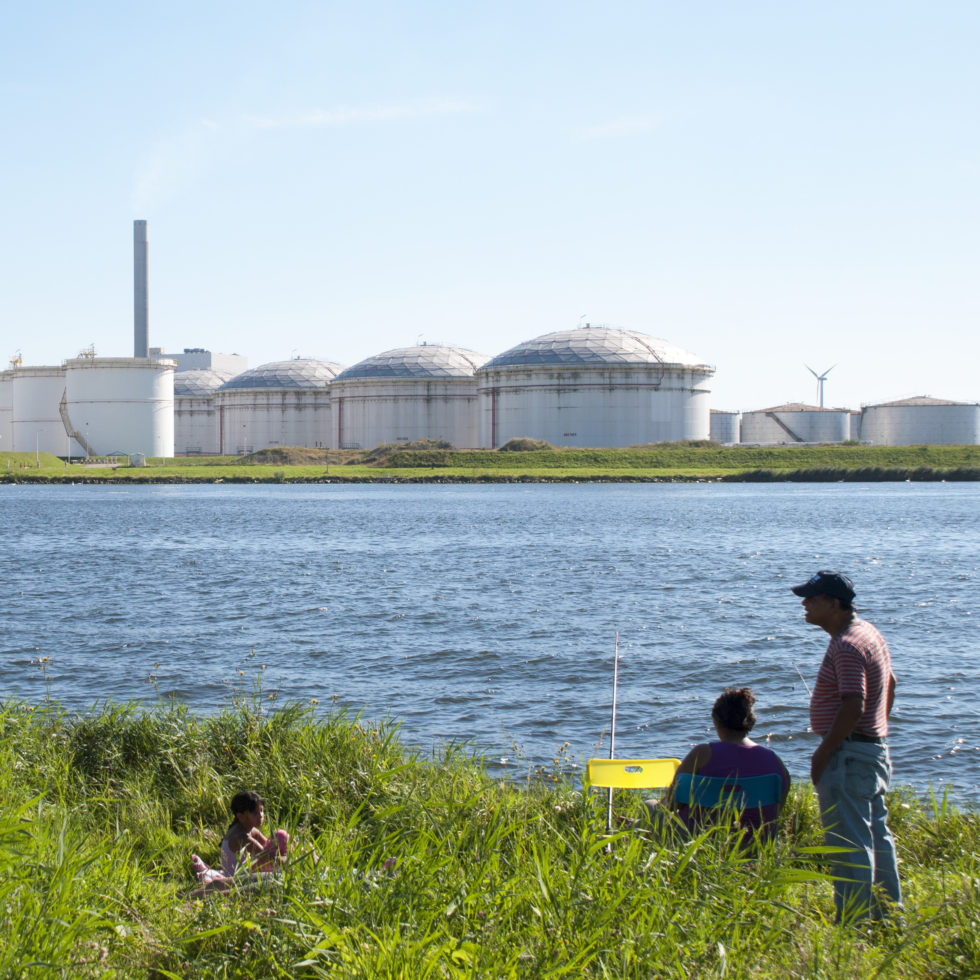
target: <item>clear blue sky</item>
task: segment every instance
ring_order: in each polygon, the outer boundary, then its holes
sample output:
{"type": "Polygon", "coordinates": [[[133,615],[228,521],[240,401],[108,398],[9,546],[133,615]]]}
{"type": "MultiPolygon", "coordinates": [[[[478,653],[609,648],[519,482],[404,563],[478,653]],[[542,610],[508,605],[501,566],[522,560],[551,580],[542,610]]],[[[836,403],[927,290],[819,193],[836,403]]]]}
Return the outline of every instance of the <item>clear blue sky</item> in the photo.
{"type": "Polygon", "coordinates": [[[888,0],[641,2],[240,2],[4,2],[0,8],[0,180],[0,358],[21,349],[26,364],[57,363],[91,344],[104,356],[132,354],[132,220],[149,220],[151,344],[171,351],[193,346],[248,355],[251,366],[302,354],[350,364],[387,349],[425,341],[451,343],[494,355],[523,340],[590,320],[662,336],[717,366],[712,407],[742,410],[816,398],[816,384],[804,365],[828,369],[826,404],[852,407],[916,394],[980,401],[980,116],[980,3],[888,0]]]}

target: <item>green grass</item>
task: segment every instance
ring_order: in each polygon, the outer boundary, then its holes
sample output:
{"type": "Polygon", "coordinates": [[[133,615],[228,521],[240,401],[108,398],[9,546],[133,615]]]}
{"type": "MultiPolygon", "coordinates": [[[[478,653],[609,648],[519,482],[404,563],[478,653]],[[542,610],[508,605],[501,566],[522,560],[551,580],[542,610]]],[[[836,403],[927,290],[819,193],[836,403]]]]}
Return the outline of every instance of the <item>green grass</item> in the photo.
{"type": "MultiPolygon", "coordinates": [[[[495,780],[463,748],[444,747],[432,759],[404,751],[392,729],[335,712],[320,716],[293,704],[271,711],[276,702],[258,690],[213,716],[198,717],[183,705],[103,705],[76,717],[51,704],[34,708],[9,702],[0,712],[0,976],[89,977],[716,977],[745,978],[968,977],[980,974],[980,825],[977,814],[899,791],[891,800],[907,901],[904,922],[863,931],[832,926],[831,887],[821,870],[817,810],[808,787],[795,787],[783,817],[782,844],[751,861],[731,849],[718,829],[688,841],[622,834],[606,854],[603,837],[604,806],[560,773],[561,749],[554,769],[537,770],[520,786],[495,780]],[[231,794],[247,786],[265,795],[270,823],[290,830],[299,859],[288,866],[280,884],[189,902],[191,851],[215,862],[231,794]],[[321,856],[316,864],[302,854],[313,849],[321,856]]],[[[635,815],[639,801],[624,794],[618,810],[635,815]]]]}
{"type": "Polygon", "coordinates": [[[622,449],[558,449],[510,452],[470,450],[388,448],[369,452],[323,452],[325,462],[294,465],[283,461],[293,453],[304,459],[314,451],[282,450],[250,457],[196,457],[148,460],[148,467],[67,465],[53,456],[41,453],[39,468],[33,453],[0,454],[0,482],[304,482],[425,481],[494,482],[520,480],[563,481],[708,480],[830,482],[837,481],[980,480],[980,446],[873,447],[847,444],[799,447],[723,447],[707,443],[672,443],[622,449]],[[278,454],[283,459],[265,461],[278,454]]]}

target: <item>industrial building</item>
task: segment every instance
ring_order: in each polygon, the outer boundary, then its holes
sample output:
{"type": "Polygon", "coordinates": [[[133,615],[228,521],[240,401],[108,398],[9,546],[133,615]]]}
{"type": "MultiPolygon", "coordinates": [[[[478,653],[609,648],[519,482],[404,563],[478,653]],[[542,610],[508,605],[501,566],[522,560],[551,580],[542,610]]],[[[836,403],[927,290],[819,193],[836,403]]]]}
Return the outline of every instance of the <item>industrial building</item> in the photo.
{"type": "Polygon", "coordinates": [[[378,445],[424,439],[443,440],[458,448],[475,448],[479,446],[476,369],[488,360],[486,356],[458,347],[422,344],[417,346],[391,350],[368,358],[342,371],[330,384],[332,420],[331,448],[372,448],[378,445]]]}
{"type": "Polygon", "coordinates": [[[196,370],[212,370],[225,375],[229,378],[248,370],[248,357],[236,354],[215,353],[203,348],[184,348],[182,353],[166,353],[163,348],[150,348],[150,357],[175,361],[178,374],[196,370]]]}
{"type": "Polygon", "coordinates": [[[0,372],[0,450],[12,451],[13,443],[13,372],[9,370],[0,372]]]}
{"type": "MultiPolygon", "coordinates": [[[[65,389],[65,368],[61,366],[27,366],[19,365],[11,369],[11,443],[14,452],[45,452],[64,456],[69,450],[69,440],[62,421],[59,408],[65,389]]],[[[71,446],[71,452],[81,454],[78,444],[71,446]]]]}
{"type": "Polygon", "coordinates": [[[795,403],[742,413],[740,442],[744,444],[761,445],[772,445],[802,443],[838,443],[851,439],[851,412],[846,409],[831,409],[795,403]]]}
{"type": "Polygon", "coordinates": [[[556,446],[613,447],[666,441],[707,439],[709,435],[709,381],[715,370],[696,356],[666,341],[634,331],[589,325],[575,329],[550,333],[519,345],[493,358],[476,371],[481,445],[493,449],[516,437],[529,437],[544,440],[556,446]]]}
{"type": "Polygon", "coordinates": [[[146,357],[122,358],[103,358],[86,356],[65,361],[65,391],[61,416],[64,434],[70,434],[88,455],[136,455],[169,457],[174,455],[174,405],[173,382],[175,367],[174,362],[146,357]]]}
{"type": "Polygon", "coordinates": [[[254,452],[259,449],[283,446],[328,447],[331,436],[331,409],[330,382],[344,369],[341,365],[309,358],[297,358],[290,360],[271,362],[237,375],[219,387],[213,397],[218,416],[219,454],[229,455],[254,452]]]}
{"type": "Polygon", "coordinates": [[[741,413],[736,411],[726,411],[711,409],[709,421],[710,429],[710,440],[726,445],[736,445],[740,440],[740,433],[741,413]]]}
{"type": "Polygon", "coordinates": [[[174,455],[220,455],[220,435],[217,412],[213,397],[218,388],[235,375],[211,369],[197,369],[177,372],[174,377],[174,455]]]}
{"type": "Polygon", "coordinates": [[[933,444],[972,445],[980,444],[980,403],[964,403],[921,396],[875,405],[865,406],[862,411],[861,428],[861,440],[874,445],[893,446],[933,444]]]}
{"type": "Polygon", "coordinates": [[[490,359],[464,348],[428,343],[385,351],[348,367],[310,357],[271,362],[249,371],[245,357],[190,346],[174,356],[149,345],[148,241],[146,220],[133,224],[133,357],[96,357],[93,349],[55,366],[24,366],[19,354],[0,375],[0,449],[74,456],[122,454],[151,456],[240,454],[278,446],[369,449],[377,445],[428,439],[447,442],[458,448],[496,448],[515,438],[528,437],[568,447],[619,447],[669,441],[710,439],[728,445],[841,443],[853,438],[872,445],[980,444],[980,405],[925,397],[865,406],[862,411],[823,407],[823,387],[830,370],[816,373],[819,406],[794,403],[747,412],[708,410],[714,366],[667,341],[635,331],[592,324],[538,336],[490,359]]]}

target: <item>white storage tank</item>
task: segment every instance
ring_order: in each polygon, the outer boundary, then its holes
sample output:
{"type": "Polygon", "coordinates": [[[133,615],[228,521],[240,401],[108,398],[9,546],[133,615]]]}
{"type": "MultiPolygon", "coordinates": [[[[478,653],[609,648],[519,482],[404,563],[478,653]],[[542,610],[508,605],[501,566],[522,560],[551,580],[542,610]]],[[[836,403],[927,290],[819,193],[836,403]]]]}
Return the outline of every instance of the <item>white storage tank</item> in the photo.
{"type": "Polygon", "coordinates": [[[217,412],[214,396],[218,388],[234,376],[229,373],[212,369],[193,369],[176,373],[174,377],[174,455],[220,455],[220,438],[217,412]]]}
{"type": "Polygon", "coordinates": [[[81,454],[81,447],[70,441],[61,416],[61,404],[66,388],[66,373],[64,367],[48,366],[20,366],[12,369],[12,434],[13,450],[19,452],[46,452],[63,457],[70,451],[72,455],[81,454]]]}
{"type": "Polygon", "coordinates": [[[13,371],[2,371],[0,375],[0,452],[8,452],[13,451],[13,371]]]}
{"type": "Polygon", "coordinates": [[[861,440],[874,445],[893,446],[938,444],[965,445],[980,445],[980,403],[965,403],[920,396],[863,408],[861,423],[861,440]]]}
{"type": "Polygon", "coordinates": [[[737,444],[740,440],[740,433],[741,413],[736,411],[726,411],[711,409],[710,414],[710,439],[715,442],[727,445],[737,444]]]}
{"type": "Polygon", "coordinates": [[[154,457],[172,457],[174,453],[174,398],[173,394],[174,362],[149,358],[80,357],[66,361],[66,426],[70,426],[88,452],[97,455],[129,455],[137,453],[154,457]]]}
{"type": "Polygon", "coordinates": [[[715,370],[695,355],[664,341],[636,331],[589,325],[575,329],[550,333],[519,345],[487,362],[476,371],[479,398],[481,446],[495,448],[516,437],[532,437],[558,446],[617,447],[667,441],[708,439],[709,433],[709,381],[715,370]]]}
{"type": "Polygon", "coordinates": [[[485,356],[459,347],[425,344],[391,350],[366,359],[338,374],[331,384],[332,439],[331,448],[372,448],[378,445],[429,439],[447,441],[457,448],[474,448],[480,445],[475,370],[489,359],[485,356]]]}
{"type": "Polygon", "coordinates": [[[268,363],[235,376],[219,388],[214,396],[219,426],[219,453],[226,455],[240,454],[278,446],[328,447],[331,433],[330,382],[344,369],[340,364],[308,358],[295,359],[268,363]]]}
{"type": "Polygon", "coordinates": [[[791,444],[842,443],[851,437],[851,414],[849,410],[816,407],[795,403],[743,413],[741,424],[741,443],[762,445],[791,444]]]}

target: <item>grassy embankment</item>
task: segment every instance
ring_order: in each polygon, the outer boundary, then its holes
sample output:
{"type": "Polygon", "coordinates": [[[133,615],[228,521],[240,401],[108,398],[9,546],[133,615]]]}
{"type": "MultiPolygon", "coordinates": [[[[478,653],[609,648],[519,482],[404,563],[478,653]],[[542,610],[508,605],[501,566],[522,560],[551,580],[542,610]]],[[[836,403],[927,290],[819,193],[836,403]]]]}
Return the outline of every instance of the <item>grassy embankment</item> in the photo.
{"type": "Polygon", "coordinates": [[[724,447],[709,443],[671,443],[621,449],[544,449],[528,451],[425,449],[383,447],[368,452],[312,450],[289,448],[262,451],[245,457],[200,457],[150,460],[146,468],[133,468],[124,460],[119,466],[66,465],[55,457],[41,453],[39,468],[34,453],[0,454],[0,482],[307,482],[354,482],[377,481],[418,482],[486,482],[524,480],[559,481],[607,480],[611,481],[702,480],[831,482],[835,481],[980,480],[980,446],[875,447],[855,445],[791,447],[724,447]]]}
{"type": "MultiPolygon", "coordinates": [[[[539,770],[524,788],[498,783],[462,751],[446,748],[433,760],[405,753],[391,731],[336,714],[318,718],[294,705],[265,715],[261,693],[203,719],[179,705],[142,708],[107,705],[75,719],[53,706],[0,708],[0,976],[89,977],[406,977],[709,977],[749,978],[970,977],[980,975],[980,823],[978,815],[896,793],[892,802],[907,902],[904,921],[865,930],[832,926],[831,885],[822,874],[815,804],[807,787],[795,787],[783,819],[782,845],[751,862],[732,852],[717,829],[686,843],[622,834],[609,855],[603,850],[604,807],[562,775],[539,770]],[[296,855],[315,847],[320,863],[301,858],[287,867],[281,882],[253,891],[189,902],[191,851],[216,862],[229,796],[243,786],[263,792],[271,824],[291,831],[296,855]],[[393,872],[382,869],[389,856],[399,862],[393,872]]],[[[618,806],[636,814],[637,801],[626,793],[618,806]]]]}

